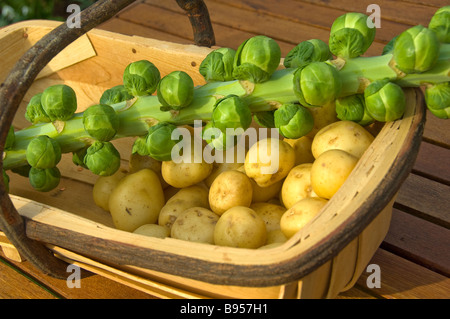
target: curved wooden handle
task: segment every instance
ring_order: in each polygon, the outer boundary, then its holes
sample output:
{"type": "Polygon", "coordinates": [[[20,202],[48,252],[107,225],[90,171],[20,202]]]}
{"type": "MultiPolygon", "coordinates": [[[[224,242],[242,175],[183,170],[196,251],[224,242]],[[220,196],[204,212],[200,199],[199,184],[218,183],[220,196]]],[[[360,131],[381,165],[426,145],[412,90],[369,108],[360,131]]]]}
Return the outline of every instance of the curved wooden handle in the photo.
{"type": "MultiPolygon", "coordinates": [[[[0,84],[0,151],[3,153],[8,131],[12,124],[14,117],[23,98],[38,74],[49,61],[68,45],[93,28],[112,17],[135,0],[120,0],[114,1],[100,0],[80,13],[80,27],[71,28],[65,23],[51,31],[26,52],[16,64],[4,82],[0,84]]],[[[26,235],[25,224],[23,219],[17,211],[10,198],[2,178],[0,178],[0,229],[5,233],[9,240],[23,256],[44,273],[59,278],[67,278],[66,263],[54,257],[52,253],[40,242],[29,239],[26,235]]],[[[194,30],[194,36],[196,44],[204,46],[210,46],[214,44],[214,37],[207,9],[202,0],[194,1],[177,1],[181,7],[186,10],[194,30]]],[[[0,158],[0,170],[3,169],[3,158],[0,158]]]]}

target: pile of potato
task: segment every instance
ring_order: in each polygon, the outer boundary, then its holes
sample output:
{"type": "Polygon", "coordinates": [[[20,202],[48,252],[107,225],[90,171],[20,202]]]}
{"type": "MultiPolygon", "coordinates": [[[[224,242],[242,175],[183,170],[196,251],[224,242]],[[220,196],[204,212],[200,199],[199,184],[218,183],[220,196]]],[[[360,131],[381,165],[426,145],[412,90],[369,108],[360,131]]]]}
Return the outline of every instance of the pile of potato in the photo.
{"type": "Polygon", "coordinates": [[[248,149],[244,162],[208,163],[203,160],[191,163],[160,162],[135,154],[131,156],[129,171],[120,171],[110,177],[99,177],[93,188],[93,196],[97,205],[110,212],[115,226],[121,230],[162,238],[170,237],[188,241],[242,248],[267,248],[283,243],[313,219],[344,182],[375,137],[363,127],[351,121],[337,121],[326,125],[315,133],[295,140],[267,138],[259,140],[248,149]],[[278,170],[271,170],[270,163],[248,160],[259,154],[270,154],[270,149],[278,151],[278,170]]]}

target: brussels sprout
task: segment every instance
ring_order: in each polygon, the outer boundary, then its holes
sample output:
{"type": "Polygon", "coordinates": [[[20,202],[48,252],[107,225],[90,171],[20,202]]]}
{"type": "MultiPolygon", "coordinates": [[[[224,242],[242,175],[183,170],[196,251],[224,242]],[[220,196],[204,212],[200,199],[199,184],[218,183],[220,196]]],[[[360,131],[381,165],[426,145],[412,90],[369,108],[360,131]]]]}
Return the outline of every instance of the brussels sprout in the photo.
{"type": "Polygon", "coordinates": [[[61,84],[51,86],[44,90],[41,97],[41,102],[43,110],[47,114],[51,121],[59,120],[64,121],[68,120],[73,116],[77,109],[77,100],[75,91],[70,87],[66,85],[61,84]]]}
{"type": "Polygon", "coordinates": [[[425,90],[425,100],[428,108],[433,114],[439,118],[446,119],[450,118],[450,82],[445,82],[439,84],[431,85],[427,86],[425,90]]]}
{"type": "Polygon", "coordinates": [[[4,169],[2,169],[3,177],[3,181],[5,188],[5,189],[8,194],[9,190],[9,185],[10,179],[8,175],[6,173],[4,169]]]}
{"type": "Polygon", "coordinates": [[[41,103],[41,98],[43,93],[38,93],[31,98],[26,108],[25,118],[30,122],[33,124],[49,122],[51,122],[51,120],[44,110],[41,103]]]}
{"type": "Polygon", "coordinates": [[[131,95],[135,97],[140,96],[150,95],[154,93],[161,78],[159,71],[154,64],[149,61],[145,60],[142,60],[130,63],[126,68],[123,75],[123,84],[127,90],[131,95]]]}
{"type": "Polygon", "coordinates": [[[376,29],[369,27],[367,23],[368,18],[369,17],[361,13],[352,12],[343,15],[337,18],[332,25],[330,33],[329,43],[330,51],[335,55],[344,59],[357,57],[365,53],[372,43],[375,37],[376,29]]]}
{"type": "Polygon", "coordinates": [[[32,139],[29,143],[26,150],[26,158],[29,164],[33,167],[41,169],[51,168],[57,165],[61,159],[61,148],[59,144],[56,140],[49,137],[45,135],[41,135],[32,139]]]}
{"type": "Polygon", "coordinates": [[[372,82],[366,89],[364,93],[366,108],[369,114],[376,120],[382,122],[394,121],[400,118],[404,114],[406,107],[406,101],[404,93],[401,87],[395,84],[386,79],[372,82]]]}
{"type": "Polygon", "coordinates": [[[220,131],[225,132],[228,134],[230,130],[227,133],[227,128],[234,130],[241,128],[245,131],[250,125],[252,120],[252,114],[250,109],[240,97],[236,95],[231,94],[217,101],[214,107],[211,118],[214,127],[217,127],[220,131]]]}
{"type": "Polygon", "coordinates": [[[303,106],[296,104],[291,103],[289,104],[285,104],[276,110],[274,114],[275,127],[279,129],[280,133],[286,138],[291,139],[296,139],[301,137],[307,134],[311,131],[314,126],[314,119],[311,113],[308,109],[303,106]]]}
{"type": "Polygon", "coordinates": [[[140,136],[138,137],[137,137],[133,144],[132,149],[132,154],[136,154],[136,153],[142,156],[146,156],[149,155],[147,146],[146,141],[147,136],[140,136]]]}
{"type": "Polygon", "coordinates": [[[437,10],[431,19],[428,26],[429,29],[435,32],[440,42],[445,43],[450,43],[450,6],[444,6],[437,10]]]}
{"type": "Polygon", "coordinates": [[[254,83],[260,83],[268,80],[276,69],[278,68],[281,58],[281,50],[278,44],[272,39],[266,36],[258,35],[243,42],[238,48],[234,59],[233,76],[235,79],[242,80],[247,80],[254,83]]]}
{"type": "Polygon", "coordinates": [[[393,53],[397,68],[406,73],[419,73],[424,72],[432,68],[435,64],[439,56],[440,46],[439,40],[434,32],[420,25],[417,25],[401,33],[395,41],[393,53]]]}
{"type": "Polygon", "coordinates": [[[234,49],[228,48],[219,48],[209,53],[205,58],[200,65],[199,70],[200,73],[204,78],[207,82],[222,81],[229,81],[233,80],[233,67],[234,59],[236,52],[234,49]]]}
{"type": "Polygon", "coordinates": [[[33,188],[39,191],[43,192],[47,192],[55,188],[60,184],[61,174],[58,168],[56,167],[41,169],[34,167],[32,167],[29,172],[29,181],[33,188]]]}
{"type": "Polygon", "coordinates": [[[83,113],[83,117],[82,119],[85,131],[93,138],[99,141],[110,141],[114,137],[117,132],[119,128],[119,119],[114,108],[108,105],[104,104],[98,104],[88,107],[83,113]]]}
{"type": "Polygon", "coordinates": [[[7,149],[8,149],[12,148],[15,142],[15,134],[14,127],[12,126],[10,126],[6,140],[4,148],[7,149]]]}
{"type": "Polygon", "coordinates": [[[115,104],[132,99],[133,97],[128,91],[125,87],[124,85],[118,85],[104,91],[100,99],[100,104],[104,104],[111,105],[115,104]]]}
{"type": "Polygon", "coordinates": [[[192,102],[194,94],[194,84],[192,79],[186,72],[180,71],[173,71],[167,75],[162,78],[158,85],[157,90],[157,95],[159,102],[163,105],[160,109],[164,111],[175,110],[179,110],[187,106],[192,102]]]}
{"type": "Polygon", "coordinates": [[[302,68],[299,68],[295,71],[293,80],[294,84],[294,91],[301,104],[305,106],[322,106],[335,100],[342,88],[342,81],[335,67],[325,62],[314,62],[302,68]]]}
{"type": "Polygon", "coordinates": [[[11,168],[11,170],[12,172],[24,177],[26,177],[28,178],[31,167],[29,164],[27,164],[22,166],[11,168]]]}
{"type": "Polygon", "coordinates": [[[84,168],[88,168],[87,167],[84,163],[84,159],[87,153],[87,148],[89,147],[85,147],[72,153],[72,162],[76,165],[84,168]]]}
{"type": "Polygon", "coordinates": [[[172,133],[178,128],[174,125],[166,122],[161,122],[149,128],[149,130],[146,138],[146,142],[148,155],[156,160],[163,161],[168,161],[172,160],[172,151],[175,146],[181,141],[181,137],[177,139],[172,139],[172,133]]]}
{"type": "Polygon", "coordinates": [[[393,52],[395,42],[398,37],[399,36],[396,36],[390,40],[385,46],[383,49],[382,54],[383,55],[389,54],[393,52]]]}
{"type": "Polygon", "coordinates": [[[372,117],[368,113],[366,109],[365,103],[364,94],[356,94],[336,99],[335,103],[337,118],[343,120],[353,121],[361,125],[368,125],[374,121],[372,117]]]}
{"type": "Polygon", "coordinates": [[[87,148],[86,154],[84,158],[84,163],[89,170],[95,174],[101,176],[109,176],[115,173],[120,167],[120,154],[111,142],[103,142],[97,141],[87,148]]]}
{"type": "Polygon", "coordinates": [[[284,66],[287,68],[294,68],[303,67],[312,62],[320,62],[328,60],[332,58],[332,55],[327,44],[323,41],[319,39],[313,39],[304,41],[299,44],[290,51],[286,56],[284,60],[284,66]]]}
{"type": "Polygon", "coordinates": [[[253,118],[257,124],[261,126],[261,127],[270,128],[275,128],[274,115],[275,110],[271,110],[273,111],[267,111],[254,113],[253,118]]]}
{"type": "Polygon", "coordinates": [[[215,127],[212,122],[208,122],[204,127],[202,131],[202,138],[214,149],[223,151],[233,147],[237,145],[237,135],[227,135],[226,132],[221,131],[219,128],[215,127]]]}

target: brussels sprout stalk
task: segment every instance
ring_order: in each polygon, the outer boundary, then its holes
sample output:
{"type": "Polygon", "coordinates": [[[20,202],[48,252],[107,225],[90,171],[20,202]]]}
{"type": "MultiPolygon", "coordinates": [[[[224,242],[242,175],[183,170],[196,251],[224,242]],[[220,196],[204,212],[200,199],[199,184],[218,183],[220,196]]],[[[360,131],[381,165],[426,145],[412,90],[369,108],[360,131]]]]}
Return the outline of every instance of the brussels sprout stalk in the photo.
{"type": "MultiPolygon", "coordinates": [[[[275,110],[287,103],[298,103],[298,99],[293,89],[293,80],[296,69],[288,68],[275,71],[268,81],[260,83],[252,83],[249,87],[248,82],[236,80],[221,82],[211,82],[194,89],[194,97],[189,106],[176,111],[161,111],[161,104],[155,95],[139,96],[132,100],[116,103],[111,105],[116,112],[120,125],[113,139],[134,136],[143,136],[147,134],[150,127],[160,122],[166,122],[178,125],[193,124],[195,120],[210,121],[216,100],[229,95],[237,95],[245,101],[253,114],[255,113],[275,110]]],[[[372,82],[384,79],[388,79],[403,87],[412,87],[427,84],[435,84],[449,81],[450,63],[450,44],[440,44],[440,55],[436,64],[432,69],[422,73],[406,74],[395,69],[391,52],[382,56],[368,57],[358,57],[345,60],[345,65],[336,64],[337,73],[341,79],[342,87],[338,97],[342,97],[360,93],[372,82]]],[[[77,113],[68,120],[34,124],[16,132],[14,146],[4,151],[3,167],[7,170],[27,165],[25,153],[29,142],[35,137],[41,135],[46,135],[59,143],[62,153],[76,152],[93,144],[96,140],[86,132],[83,123],[83,113],[77,113]]]]}

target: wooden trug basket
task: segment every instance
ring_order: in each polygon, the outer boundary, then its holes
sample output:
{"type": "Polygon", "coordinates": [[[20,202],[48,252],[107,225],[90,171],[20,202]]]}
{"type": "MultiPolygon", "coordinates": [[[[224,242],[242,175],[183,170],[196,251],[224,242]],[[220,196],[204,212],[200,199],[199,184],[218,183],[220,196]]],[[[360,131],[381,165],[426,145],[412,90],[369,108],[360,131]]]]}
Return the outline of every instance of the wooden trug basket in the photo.
{"type": "MultiPolygon", "coordinates": [[[[327,204],[319,216],[281,246],[265,250],[241,249],[187,242],[170,238],[162,239],[143,236],[114,229],[110,214],[95,206],[92,197],[92,187],[97,177],[88,171],[74,166],[70,156],[64,155],[59,165],[63,178],[58,189],[47,193],[34,192],[27,179],[11,173],[11,201],[24,219],[26,237],[45,245],[57,258],[162,298],[332,298],[353,286],[366,267],[387,233],[390,223],[393,202],[399,187],[410,171],[418,151],[425,120],[425,111],[422,93],[419,89],[406,89],[407,109],[403,119],[385,124],[370,147],[365,153],[346,182],[327,204]]],[[[142,59],[151,60],[159,69],[162,76],[174,70],[181,70],[190,74],[196,85],[205,83],[198,70],[201,61],[212,49],[195,45],[183,45],[134,36],[126,36],[93,28],[61,52],[43,69],[26,94],[16,114],[13,124],[17,130],[28,126],[24,117],[25,109],[30,98],[50,85],[61,83],[69,84],[76,92],[81,112],[90,105],[97,103],[104,90],[121,83],[123,71],[130,62],[142,59]]],[[[4,81],[14,64],[26,50],[60,23],[49,21],[28,21],[8,26],[0,31],[0,56],[3,64],[0,73],[0,82],[4,81]]],[[[113,141],[123,156],[123,166],[127,167],[133,139],[126,139],[113,141]]],[[[0,243],[6,255],[15,260],[23,259],[4,234],[0,233],[0,243]]]]}

